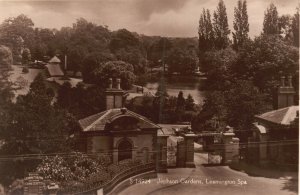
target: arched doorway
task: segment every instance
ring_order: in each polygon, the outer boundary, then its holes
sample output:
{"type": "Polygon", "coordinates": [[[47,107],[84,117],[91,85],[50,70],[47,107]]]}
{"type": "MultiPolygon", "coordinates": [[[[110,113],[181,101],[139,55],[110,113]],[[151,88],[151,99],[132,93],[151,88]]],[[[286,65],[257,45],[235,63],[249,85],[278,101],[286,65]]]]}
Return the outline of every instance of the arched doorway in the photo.
{"type": "Polygon", "coordinates": [[[127,159],[132,159],[132,150],[133,148],[132,144],[127,140],[125,139],[121,141],[118,146],[118,161],[124,160],[127,159]]]}

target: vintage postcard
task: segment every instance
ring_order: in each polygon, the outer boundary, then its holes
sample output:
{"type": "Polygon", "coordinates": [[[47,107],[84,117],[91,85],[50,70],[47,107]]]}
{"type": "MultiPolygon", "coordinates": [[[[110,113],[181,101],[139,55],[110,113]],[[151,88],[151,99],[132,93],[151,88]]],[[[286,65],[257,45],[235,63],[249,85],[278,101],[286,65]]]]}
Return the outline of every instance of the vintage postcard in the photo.
{"type": "Polygon", "coordinates": [[[0,0],[0,194],[15,195],[69,194],[100,195],[202,195],[213,194],[236,195],[263,195],[298,195],[299,133],[299,2],[295,0],[98,0],[0,0]]]}

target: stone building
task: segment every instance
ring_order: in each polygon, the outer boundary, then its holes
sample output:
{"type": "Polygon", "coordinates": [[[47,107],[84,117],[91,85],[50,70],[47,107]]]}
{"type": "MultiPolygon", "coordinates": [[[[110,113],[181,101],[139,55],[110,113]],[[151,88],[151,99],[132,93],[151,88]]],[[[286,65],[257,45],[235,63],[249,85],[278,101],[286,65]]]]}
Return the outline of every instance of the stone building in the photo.
{"type": "Polygon", "coordinates": [[[102,112],[95,114],[80,120],[78,120],[82,130],[79,138],[84,140],[80,146],[80,150],[87,153],[102,154],[110,154],[112,162],[117,163],[122,160],[129,159],[136,160],[140,160],[145,163],[157,160],[158,164],[157,170],[161,172],[166,171],[166,141],[167,137],[161,131],[161,127],[146,118],[123,107],[127,94],[120,88],[120,79],[116,79],[116,87],[113,88],[112,79],[110,79],[109,87],[106,91],[106,110],[102,112]]]}
{"type": "Polygon", "coordinates": [[[261,165],[274,164],[284,167],[288,166],[294,168],[298,163],[299,120],[299,106],[293,105],[295,93],[291,83],[292,78],[288,77],[286,86],[285,84],[285,77],[282,77],[275,104],[277,109],[255,116],[257,122],[254,125],[253,134],[248,143],[248,153],[247,157],[250,162],[257,162],[261,165]]]}

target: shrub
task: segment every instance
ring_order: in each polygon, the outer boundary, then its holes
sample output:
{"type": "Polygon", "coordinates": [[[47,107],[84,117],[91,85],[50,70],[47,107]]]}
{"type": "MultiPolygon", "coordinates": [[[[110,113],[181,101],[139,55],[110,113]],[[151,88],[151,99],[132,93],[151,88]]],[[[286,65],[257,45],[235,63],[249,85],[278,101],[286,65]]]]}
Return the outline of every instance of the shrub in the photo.
{"type": "Polygon", "coordinates": [[[23,67],[22,72],[22,73],[26,73],[24,74],[29,73],[29,69],[27,67],[23,67]]]}

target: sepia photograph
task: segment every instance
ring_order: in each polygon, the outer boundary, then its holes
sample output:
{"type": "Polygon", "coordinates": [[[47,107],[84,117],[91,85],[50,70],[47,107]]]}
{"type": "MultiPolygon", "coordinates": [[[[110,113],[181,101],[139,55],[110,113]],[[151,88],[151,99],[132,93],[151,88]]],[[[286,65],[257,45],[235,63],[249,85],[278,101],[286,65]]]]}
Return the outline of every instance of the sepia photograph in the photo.
{"type": "Polygon", "coordinates": [[[0,195],[220,195],[298,195],[299,151],[299,0],[0,0],[0,195]]]}

